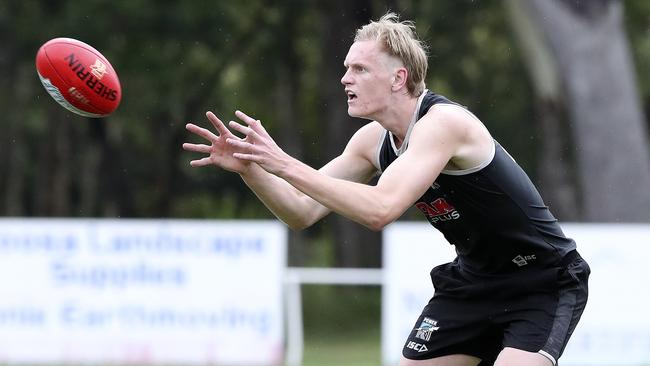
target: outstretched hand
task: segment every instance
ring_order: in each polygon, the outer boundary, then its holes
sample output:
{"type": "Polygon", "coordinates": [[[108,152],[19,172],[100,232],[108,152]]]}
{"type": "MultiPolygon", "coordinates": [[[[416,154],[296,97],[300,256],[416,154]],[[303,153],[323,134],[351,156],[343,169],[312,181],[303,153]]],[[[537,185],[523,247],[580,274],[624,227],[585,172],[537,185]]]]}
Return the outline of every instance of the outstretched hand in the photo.
{"type": "Polygon", "coordinates": [[[235,150],[233,157],[238,159],[244,162],[255,163],[268,172],[278,176],[289,162],[290,158],[275,142],[263,126],[260,120],[254,119],[240,111],[235,111],[236,116],[245,123],[245,125],[234,121],[229,121],[229,127],[245,136],[244,138],[239,138],[235,136],[227,137],[225,142],[235,150]]]}
{"type": "Polygon", "coordinates": [[[186,124],[186,130],[203,138],[209,142],[209,144],[203,144],[185,143],[181,146],[187,151],[208,154],[208,156],[198,159],[190,161],[191,167],[201,167],[209,165],[215,165],[232,172],[243,173],[250,167],[250,161],[238,159],[232,155],[236,152],[232,145],[225,142],[229,139],[234,140],[242,140],[230,132],[219,118],[211,112],[207,112],[206,116],[218,132],[218,136],[209,130],[190,123],[186,124]]]}
{"type": "Polygon", "coordinates": [[[194,167],[201,167],[209,165],[214,165],[239,174],[245,173],[253,164],[257,164],[268,172],[278,175],[287,164],[290,158],[275,142],[262,125],[260,120],[256,120],[240,111],[234,113],[244,124],[233,121],[229,121],[229,127],[233,130],[245,135],[241,138],[233,134],[216,115],[211,112],[205,113],[208,119],[217,131],[218,135],[209,130],[190,123],[185,126],[187,130],[207,140],[209,144],[184,143],[181,147],[185,150],[209,155],[202,158],[190,161],[190,165],[194,167]]]}

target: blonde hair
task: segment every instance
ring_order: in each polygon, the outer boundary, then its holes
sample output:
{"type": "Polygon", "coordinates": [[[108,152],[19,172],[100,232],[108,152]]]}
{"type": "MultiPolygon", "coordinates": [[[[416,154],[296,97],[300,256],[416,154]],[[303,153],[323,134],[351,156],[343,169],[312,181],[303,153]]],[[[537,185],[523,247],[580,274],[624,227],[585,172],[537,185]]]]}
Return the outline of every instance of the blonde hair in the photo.
{"type": "Polygon", "coordinates": [[[426,46],[419,40],[415,31],[415,24],[411,21],[399,21],[398,15],[392,12],[388,12],[377,21],[372,21],[357,30],[354,40],[355,42],[359,41],[376,40],[382,45],[384,51],[390,55],[399,58],[403,63],[408,73],[406,83],[407,89],[412,96],[420,96],[424,90],[424,80],[426,76],[428,66],[426,50],[426,46]]]}

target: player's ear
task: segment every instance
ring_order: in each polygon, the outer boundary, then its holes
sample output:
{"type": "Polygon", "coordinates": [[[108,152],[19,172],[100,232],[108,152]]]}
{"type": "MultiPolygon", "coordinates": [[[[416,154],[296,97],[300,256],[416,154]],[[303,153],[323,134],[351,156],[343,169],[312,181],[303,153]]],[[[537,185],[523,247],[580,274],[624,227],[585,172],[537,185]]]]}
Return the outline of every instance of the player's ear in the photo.
{"type": "Polygon", "coordinates": [[[406,86],[407,77],[408,75],[408,71],[403,67],[397,68],[394,72],[392,80],[392,90],[396,92],[400,90],[406,86]]]}

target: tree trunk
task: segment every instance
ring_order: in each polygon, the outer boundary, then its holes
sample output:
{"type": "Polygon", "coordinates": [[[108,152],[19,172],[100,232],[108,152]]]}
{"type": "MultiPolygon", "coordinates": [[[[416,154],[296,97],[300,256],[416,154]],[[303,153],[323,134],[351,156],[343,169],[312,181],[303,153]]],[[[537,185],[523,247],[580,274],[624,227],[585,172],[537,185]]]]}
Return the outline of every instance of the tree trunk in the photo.
{"type": "Polygon", "coordinates": [[[506,6],[511,24],[529,74],[536,97],[534,104],[535,115],[533,117],[534,124],[540,136],[538,148],[538,162],[539,179],[537,183],[542,195],[556,217],[564,221],[574,221],[580,218],[578,197],[576,191],[575,163],[571,148],[571,140],[564,127],[564,122],[566,107],[561,86],[559,71],[548,44],[545,40],[541,29],[535,26],[525,2],[518,0],[506,0],[506,6]]]}
{"type": "Polygon", "coordinates": [[[98,216],[99,200],[99,191],[101,171],[99,166],[101,159],[101,142],[98,138],[98,134],[95,132],[99,124],[97,123],[91,123],[88,129],[87,137],[82,145],[83,156],[79,158],[79,163],[83,168],[78,171],[77,175],[79,195],[78,212],[81,217],[89,217],[98,216]]]}
{"type": "MultiPolygon", "coordinates": [[[[3,69],[7,82],[2,90],[15,89],[14,97],[7,102],[13,105],[8,108],[3,117],[7,119],[7,128],[4,135],[0,140],[0,151],[3,161],[0,165],[0,187],[3,187],[2,180],[4,180],[4,203],[2,208],[5,215],[14,216],[21,216],[25,214],[25,209],[23,200],[25,195],[26,167],[30,163],[26,157],[28,144],[25,138],[25,126],[22,122],[25,111],[29,106],[30,98],[32,94],[31,83],[27,81],[25,68],[21,68],[20,72],[16,73],[16,67],[12,57],[8,55],[10,67],[3,69]]],[[[0,54],[0,59],[4,56],[0,54]]]]}
{"type": "Polygon", "coordinates": [[[623,4],[617,0],[568,1],[531,0],[529,13],[544,32],[550,45],[566,90],[570,121],[569,128],[573,131],[578,172],[581,189],[584,219],[588,221],[626,221],[631,222],[650,221],[650,157],[645,120],[640,104],[631,56],[623,25],[623,4]]]}
{"type": "MultiPolygon", "coordinates": [[[[299,4],[288,3],[282,5],[288,8],[283,10],[286,15],[278,32],[282,32],[280,47],[281,60],[276,65],[276,87],[274,95],[275,104],[277,108],[275,112],[278,128],[277,140],[280,146],[290,155],[300,160],[304,158],[303,139],[302,132],[305,128],[301,117],[298,112],[298,99],[300,76],[295,71],[301,69],[300,60],[296,53],[295,36],[298,26],[296,22],[298,18],[294,14],[304,12],[303,7],[299,4]]],[[[288,261],[290,266],[304,266],[308,259],[307,235],[306,231],[298,231],[290,230],[288,238],[288,261]]]]}
{"type": "MultiPolygon", "coordinates": [[[[352,43],[355,30],[372,19],[370,1],[336,1],[324,3],[329,21],[325,43],[324,54],[327,59],[324,65],[323,79],[324,123],[326,127],[326,157],[330,159],[341,154],[347,142],[354,132],[368,121],[357,120],[348,116],[343,86],[339,83],[344,71],[343,62],[349,48],[352,43]]],[[[378,267],[381,263],[381,237],[380,233],[373,232],[356,223],[338,215],[333,215],[329,221],[333,229],[335,265],[343,267],[378,267]]]]}
{"type": "Polygon", "coordinates": [[[47,214],[58,217],[70,216],[71,186],[71,163],[72,155],[71,148],[78,145],[71,143],[76,140],[72,137],[70,124],[77,121],[67,120],[63,123],[55,125],[52,137],[52,151],[54,156],[51,157],[53,164],[50,171],[51,177],[51,185],[48,190],[49,192],[50,212],[47,214]]]}

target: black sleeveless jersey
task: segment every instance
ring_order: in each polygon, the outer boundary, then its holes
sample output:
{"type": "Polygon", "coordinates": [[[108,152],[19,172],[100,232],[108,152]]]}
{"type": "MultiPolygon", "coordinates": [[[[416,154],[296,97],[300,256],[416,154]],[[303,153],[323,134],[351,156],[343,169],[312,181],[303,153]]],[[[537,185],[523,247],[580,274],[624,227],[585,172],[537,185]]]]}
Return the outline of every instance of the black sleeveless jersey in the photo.
{"type": "MultiPolygon", "coordinates": [[[[495,141],[494,157],[475,169],[456,171],[443,171],[415,204],[433,226],[442,232],[447,240],[454,246],[458,255],[456,260],[463,269],[476,274],[506,273],[518,270],[553,267],[559,264],[564,256],[575,249],[575,242],[565,236],[556,220],[545,205],[539,193],[527,175],[509,154],[495,141]]],[[[392,142],[392,134],[386,131],[379,147],[379,166],[383,172],[399,155],[392,142]]],[[[428,91],[420,98],[416,120],[420,120],[435,103],[455,104],[444,97],[428,91]]],[[[408,148],[408,133],[402,147],[408,148]]]]}

